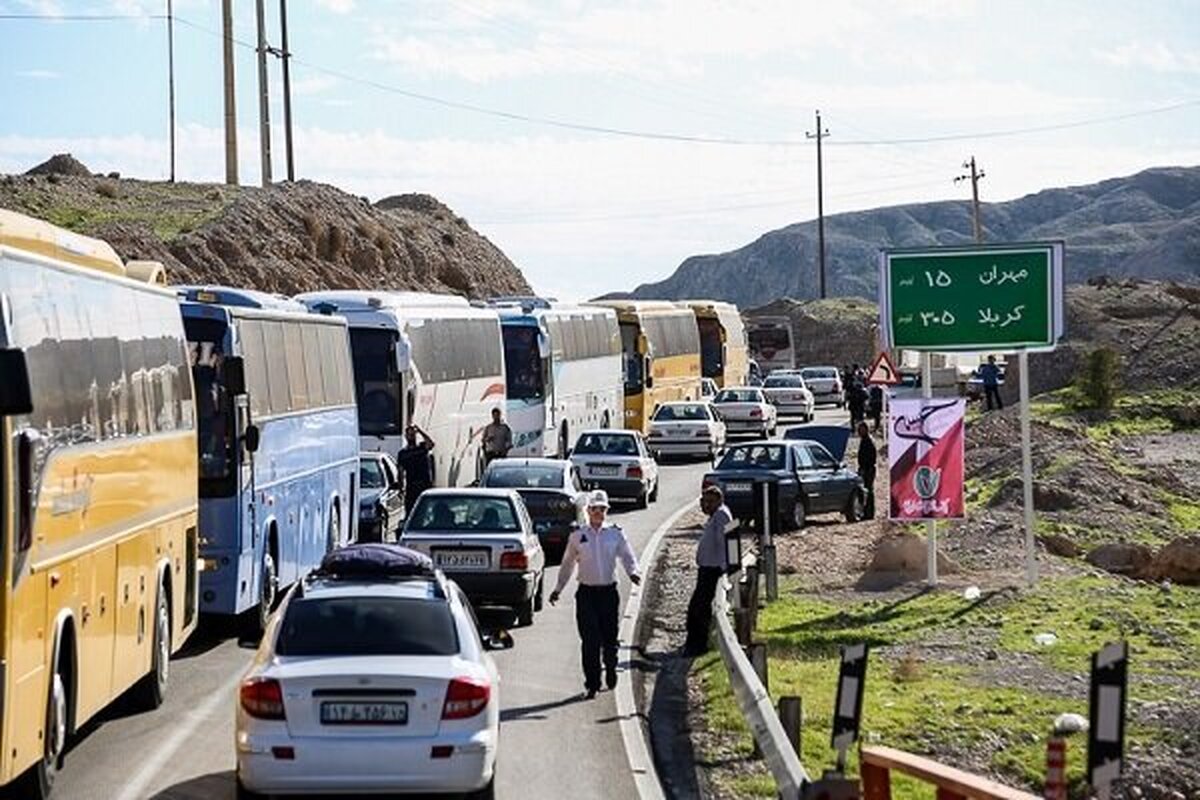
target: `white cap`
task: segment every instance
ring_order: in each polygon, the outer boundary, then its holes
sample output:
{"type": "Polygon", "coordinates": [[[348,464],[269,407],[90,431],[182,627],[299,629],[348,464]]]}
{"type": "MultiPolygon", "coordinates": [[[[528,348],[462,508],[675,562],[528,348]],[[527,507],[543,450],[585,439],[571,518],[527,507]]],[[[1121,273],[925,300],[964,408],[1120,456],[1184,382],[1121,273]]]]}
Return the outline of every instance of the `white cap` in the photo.
{"type": "Polygon", "coordinates": [[[606,509],[610,508],[608,495],[605,490],[597,489],[589,493],[587,503],[588,508],[602,507],[606,509]]]}

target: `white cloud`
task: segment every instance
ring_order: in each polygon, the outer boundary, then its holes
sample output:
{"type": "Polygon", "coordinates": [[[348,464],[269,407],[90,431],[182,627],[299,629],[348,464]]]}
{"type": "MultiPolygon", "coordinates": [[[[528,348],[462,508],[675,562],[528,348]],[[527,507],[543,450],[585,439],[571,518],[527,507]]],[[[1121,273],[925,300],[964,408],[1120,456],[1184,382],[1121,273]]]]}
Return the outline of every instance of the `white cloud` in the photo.
{"type": "MultiPolygon", "coordinates": [[[[313,95],[325,92],[335,87],[339,84],[339,79],[330,76],[317,75],[296,79],[292,81],[292,88],[294,93],[298,95],[313,95]]],[[[281,83],[279,88],[282,89],[281,83]]]]}
{"type": "Polygon", "coordinates": [[[31,13],[47,17],[61,17],[64,13],[61,4],[58,0],[19,0],[21,6],[26,9],[31,13]]]}
{"type": "Polygon", "coordinates": [[[356,5],[356,0],[317,0],[317,5],[336,14],[345,14],[353,11],[356,5]]]}
{"type": "Polygon", "coordinates": [[[28,69],[24,70],[19,70],[14,73],[17,77],[38,80],[50,80],[59,78],[60,74],[55,71],[43,69],[28,69]]]}
{"type": "Polygon", "coordinates": [[[1148,41],[1134,40],[1104,51],[1097,51],[1096,55],[1100,60],[1115,66],[1124,67],[1139,67],[1165,73],[1200,73],[1200,50],[1179,50],[1162,41],[1148,41]]]}

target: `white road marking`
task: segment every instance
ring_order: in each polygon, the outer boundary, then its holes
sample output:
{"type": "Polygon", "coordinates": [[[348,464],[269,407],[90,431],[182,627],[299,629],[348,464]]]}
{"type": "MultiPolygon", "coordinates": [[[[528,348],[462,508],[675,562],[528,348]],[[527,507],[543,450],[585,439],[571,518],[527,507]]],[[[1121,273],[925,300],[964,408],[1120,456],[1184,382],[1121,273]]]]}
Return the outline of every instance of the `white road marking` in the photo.
{"type": "MultiPolygon", "coordinates": [[[[180,750],[192,737],[198,728],[212,717],[214,711],[223,703],[235,703],[233,692],[241,680],[240,670],[231,680],[222,685],[201,704],[193,708],[172,731],[144,761],[141,767],[125,785],[124,789],[115,800],[140,800],[146,796],[146,789],[180,750]]],[[[231,741],[232,748],[233,731],[228,731],[231,741]]]]}

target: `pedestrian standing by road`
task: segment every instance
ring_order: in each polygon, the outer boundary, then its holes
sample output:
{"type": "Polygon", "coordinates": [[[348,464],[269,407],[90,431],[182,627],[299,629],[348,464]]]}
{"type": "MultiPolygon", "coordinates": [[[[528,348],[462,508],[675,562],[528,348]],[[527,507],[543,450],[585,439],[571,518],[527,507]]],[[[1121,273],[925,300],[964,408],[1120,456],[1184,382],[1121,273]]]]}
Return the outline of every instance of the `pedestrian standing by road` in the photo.
{"type": "Polygon", "coordinates": [[[706,486],[701,494],[700,505],[703,512],[708,515],[696,551],[697,579],[688,607],[686,624],[687,637],[683,652],[687,657],[697,657],[707,652],[709,633],[712,620],[712,604],[720,579],[727,569],[726,528],[732,521],[732,514],[724,504],[722,490],[714,485],[706,486]]]}
{"type": "Polygon", "coordinates": [[[485,463],[489,463],[495,459],[507,457],[508,453],[511,449],[513,444],[513,435],[510,426],[502,420],[501,408],[497,407],[492,409],[492,422],[483,429],[482,441],[485,463]]]}
{"type": "Polygon", "coordinates": [[[884,395],[883,388],[876,384],[871,386],[869,390],[868,409],[868,413],[873,423],[873,428],[874,432],[879,432],[881,428],[881,423],[884,400],[884,395]]]}
{"type": "Polygon", "coordinates": [[[860,440],[857,458],[858,475],[862,478],[866,492],[866,501],[864,507],[864,519],[872,519],[875,515],[875,488],[877,457],[877,448],[872,439],[870,429],[865,421],[860,421],[857,427],[860,440]]]}
{"type": "Polygon", "coordinates": [[[600,689],[602,656],[607,688],[614,689],[617,683],[617,665],[619,598],[616,580],[616,564],[619,559],[634,585],[640,584],[641,578],[636,558],[625,534],[618,526],[605,524],[609,503],[606,491],[596,490],[589,494],[587,502],[588,525],[571,532],[559,571],[557,584],[549,599],[552,605],[557,603],[562,591],[578,567],[579,586],[575,597],[575,613],[578,632],[581,640],[581,658],[587,698],[591,700],[600,689]]]}
{"type": "Polygon", "coordinates": [[[866,390],[861,382],[852,379],[848,392],[847,404],[849,409],[851,426],[855,426],[865,418],[865,409],[868,395],[866,390]]]}
{"type": "Polygon", "coordinates": [[[997,409],[1003,409],[1003,404],[999,392],[1000,369],[996,363],[995,355],[989,355],[986,363],[977,368],[977,373],[983,384],[986,401],[986,407],[989,411],[993,409],[993,399],[997,409]]]}
{"type": "Polygon", "coordinates": [[[430,488],[433,483],[433,462],[431,453],[435,445],[431,438],[418,426],[411,424],[405,430],[406,444],[397,454],[397,463],[405,478],[405,503],[406,515],[412,511],[417,499],[424,490],[430,488]]]}

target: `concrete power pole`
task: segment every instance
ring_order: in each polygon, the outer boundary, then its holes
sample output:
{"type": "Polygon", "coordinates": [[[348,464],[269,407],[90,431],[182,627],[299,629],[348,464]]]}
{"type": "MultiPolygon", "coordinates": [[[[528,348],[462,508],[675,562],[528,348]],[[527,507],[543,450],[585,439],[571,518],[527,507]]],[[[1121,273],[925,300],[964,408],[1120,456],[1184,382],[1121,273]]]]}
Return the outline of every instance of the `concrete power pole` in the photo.
{"type": "Polygon", "coordinates": [[[823,167],[821,141],[830,135],[827,129],[822,128],[820,110],[816,110],[816,133],[807,132],[805,137],[816,140],[817,166],[818,222],[818,239],[819,289],[819,296],[822,300],[827,297],[825,240],[824,235],[823,192],[823,167]]]}
{"type": "Polygon", "coordinates": [[[269,112],[269,94],[267,64],[268,47],[266,41],[264,0],[256,0],[257,43],[260,123],[261,172],[261,182],[263,187],[269,187],[272,182],[271,155],[271,142],[269,112]]]}
{"type": "Polygon", "coordinates": [[[170,182],[174,183],[176,179],[176,143],[175,78],[173,48],[173,0],[167,0],[168,65],[169,79],[169,120],[170,160],[170,182]]]}
{"type": "Polygon", "coordinates": [[[963,169],[969,169],[969,174],[965,174],[955,177],[955,183],[970,179],[972,190],[972,205],[974,236],[976,244],[983,244],[983,234],[981,222],[978,186],[978,181],[986,176],[982,170],[977,170],[975,157],[971,156],[969,160],[963,163],[963,169]]]}
{"type": "Polygon", "coordinates": [[[226,184],[238,185],[237,128],[233,47],[232,0],[222,0],[223,46],[224,81],[225,162],[226,170],[226,184]]]}
{"type": "Polygon", "coordinates": [[[287,14],[287,0],[280,0],[281,49],[277,53],[282,62],[283,91],[287,176],[287,180],[292,183],[295,179],[290,76],[289,64],[291,56],[288,41],[287,14]]]}

